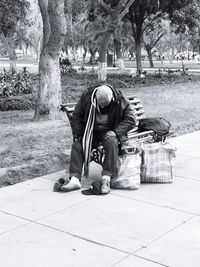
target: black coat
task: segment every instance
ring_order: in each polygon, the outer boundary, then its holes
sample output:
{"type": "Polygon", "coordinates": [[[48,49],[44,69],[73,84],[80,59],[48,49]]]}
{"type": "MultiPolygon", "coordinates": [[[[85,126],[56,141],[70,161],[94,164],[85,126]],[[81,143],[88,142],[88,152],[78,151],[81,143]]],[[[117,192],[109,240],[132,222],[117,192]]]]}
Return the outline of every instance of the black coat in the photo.
{"type": "MultiPolygon", "coordinates": [[[[113,88],[109,85],[113,92],[114,98],[114,102],[111,107],[109,114],[109,120],[111,124],[111,128],[116,134],[120,141],[122,142],[127,140],[127,134],[131,129],[135,127],[136,119],[132,108],[130,103],[126,97],[118,90],[113,88]]],[[[87,91],[83,93],[78,102],[73,113],[72,122],[72,130],[74,138],[82,138],[84,132],[88,117],[90,109],[91,103],[91,97],[93,90],[97,87],[89,87],[87,91]]]]}

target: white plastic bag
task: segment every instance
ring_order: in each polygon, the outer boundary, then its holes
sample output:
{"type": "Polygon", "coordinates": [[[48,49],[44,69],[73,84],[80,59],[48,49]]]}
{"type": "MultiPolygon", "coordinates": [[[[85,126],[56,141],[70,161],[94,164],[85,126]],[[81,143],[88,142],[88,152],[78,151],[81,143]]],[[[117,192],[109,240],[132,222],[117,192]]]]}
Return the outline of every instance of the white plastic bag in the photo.
{"type": "Polygon", "coordinates": [[[139,189],[140,185],[140,177],[141,157],[141,153],[137,151],[138,152],[127,154],[120,156],[121,164],[120,170],[119,171],[118,176],[111,179],[111,187],[117,189],[125,189],[132,190],[139,189]]]}

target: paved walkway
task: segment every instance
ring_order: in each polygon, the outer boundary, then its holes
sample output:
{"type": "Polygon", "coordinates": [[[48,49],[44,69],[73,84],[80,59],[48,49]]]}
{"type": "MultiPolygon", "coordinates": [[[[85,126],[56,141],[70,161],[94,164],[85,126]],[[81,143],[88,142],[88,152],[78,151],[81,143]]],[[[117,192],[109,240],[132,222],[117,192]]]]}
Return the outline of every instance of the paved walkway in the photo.
{"type": "Polygon", "coordinates": [[[103,267],[109,267],[113,266],[120,267],[157,267],[161,266],[184,267],[200,267],[200,131],[185,135],[170,140],[177,146],[177,158],[174,170],[174,184],[143,184],[139,190],[133,191],[113,190],[109,195],[101,196],[88,196],[81,194],[80,190],[68,193],[53,193],[52,188],[55,180],[63,174],[63,172],[41,177],[8,187],[0,189],[0,267],[7,267],[73,267],[92,267],[96,266],[103,267]]]}

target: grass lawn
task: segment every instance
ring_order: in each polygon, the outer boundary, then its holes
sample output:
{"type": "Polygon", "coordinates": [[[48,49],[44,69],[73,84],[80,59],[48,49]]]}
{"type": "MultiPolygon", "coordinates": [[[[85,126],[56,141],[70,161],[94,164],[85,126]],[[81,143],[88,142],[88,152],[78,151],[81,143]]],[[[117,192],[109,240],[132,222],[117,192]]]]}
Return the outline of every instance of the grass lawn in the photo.
{"type": "MultiPolygon", "coordinates": [[[[27,111],[8,111],[0,112],[0,186],[5,186],[53,172],[67,168],[69,159],[69,151],[72,140],[70,126],[64,113],[62,120],[41,122],[32,122],[33,110],[27,111]]],[[[166,84],[147,86],[134,86],[126,88],[119,88],[127,95],[135,95],[142,99],[147,116],[163,117],[170,121],[175,130],[175,134],[179,135],[200,129],[200,121],[199,117],[200,111],[200,81],[190,81],[182,83],[169,82],[171,84],[166,84]]],[[[64,100],[69,99],[76,100],[86,86],[86,82],[78,83],[75,78],[71,83],[63,83],[64,100]],[[73,83],[74,90],[69,90],[69,85],[71,89],[73,83]]]]}

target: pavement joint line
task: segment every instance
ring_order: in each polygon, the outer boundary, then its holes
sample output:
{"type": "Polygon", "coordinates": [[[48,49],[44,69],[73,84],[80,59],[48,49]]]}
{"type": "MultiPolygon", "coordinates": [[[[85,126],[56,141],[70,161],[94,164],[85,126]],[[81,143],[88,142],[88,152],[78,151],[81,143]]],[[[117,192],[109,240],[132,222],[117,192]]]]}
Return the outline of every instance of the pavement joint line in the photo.
{"type": "Polygon", "coordinates": [[[160,265],[158,266],[170,267],[170,266],[163,264],[159,262],[154,261],[150,259],[148,259],[144,257],[136,255],[128,255],[126,256],[120,260],[119,260],[115,263],[110,266],[111,267],[117,266],[118,264],[131,257],[136,257],[149,262],[154,263],[160,265]]]}
{"type": "Polygon", "coordinates": [[[113,267],[117,265],[125,260],[130,257],[132,257],[132,255],[126,255],[126,256],[114,263],[115,264],[110,265],[110,267],[113,267]]]}
{"type": "Polygon", "coordinates": [[[148,246],[160,239],[165,236],[169,233],[172,232],[183,225],[187,223],[193,219],[197,217],[195,216],[193,216],[185,220],[181,223],[175,226],[166,232],[153,239],[145,244],[141,246],[142,247],[132,253],[133,256],[134,254],[134,257],[136,253],[147,248],[147,246],[148,246]]]}
{"type": "Polygon", "coordinates": [[[23,224],[16,227],[12,228],[7,231],[1,232],[0,235],[10,232],[26,225],[32,222],[33,221],[31,221],[27,219],[13,214],[0,210],[0,212],[9,216],[15,217],[26,221],[28,223],[23,223],[23,224]]]}
{"type": "Polygon", "coordinates": [[[31,223],[36,224],[42,226],[46,228],[48,228],[59,232],[64,233],[75,238],[77,238],[93,244],[108,248],[112,249],[119,252],[125,253],[129,255],[132,255],[132,253],[125,250],[120,249],[109,245],[107,245],[103,243],[89,239],[85,237],[72,233],[65,230],[59,229],[55,227],[48,225],[35,221],[34,221],[31,223]]]}
{"type": "MultiPolygon", "coordinates": [[[[129,255],[133,254],[127,251],[116,248],[112,246],[107,245],[100,242],[95,241],[78,235],[74,234],[64,230],[59,229],[55,227],[50,226],[39,222],[35,220],[32,220],[19,216],[3,211],[0,210],[0,212],[4,213],[8,215],[22,219],[29,222],[23,225],[21,225],[21,227],[29,224],[34,224],[42,226],[59,232],[64,233],[68,235],[85,241],[90,243],[105,247],[115,250],[119,252],[125,253],[129,255]]],[[[12,229],[6,232],[8,232],[14,230],[15,230],[20,227],[20,226],[13,229],[12,229]]],[[[5,231],[4,235],[6,233],[5,231]]]]}
{"type": "Polygon", "coordinates": [[[0,233],[0,238],[1,236],[1,235],[6,234],[10,232],[14,231],[27,225],[31,223],[32,222],[28,222],[26,223],[25,223],[16,227],[10,229],[6,231],[0,233]]]}
{"type": "Polygon", "coordinates": [[[75,206],[77,206],[81,204],[91,200],[97,197],[98,196],[95,196],[91,198],[83,201],[81,202],[76,203],[69,206],[56,211],[44,216],[34,219],[30,219],[20,216],[19,215],[8,212],[1,210],[0,211],[1,212],[5,214],[10,216],[17,217],[17,218],[25,220],[29,222],[37,222],[37,221],[48,217],[56,214],[60,212],[69,208],[71,208],[75,206]]]}
{"type": "Polygon", "coordinates": [[[179,155],[180,156],[190,157],[191,158],[185,161],[190,161],[195,159],[199,159],[200,155],[200,154],[198,154],[195,156],[188,155],[180,153],[181,154],[176,155],[176,159],[179,155]]]}
{"type": "Polygon", "coordinates": [[[123,198],[127,198],[127,199],[143,203],[159,207],[164,208],[165,208],[179,212],[194,216],[199,216],[199,213],[197,213],[186,211],[172,207],[166,205],[162,205],[152,202],[146,201],[139,199],[137,199],[125,196],[119,195],[115,193],[110,193],[113,195],[123,198]]]}
{"type": "Polygon", "coordinates": [[[182,175],[181,176],[179,175],[175,175],[175,177],[176,177],[188,180],[192,180],[198,182],[200,182],[200,180],[196,178],[192,178],[186,177],[182,175]]]}
{"type": "MultiPolygon", "coordinates": [[[[182,165],[184,165],[188,162],[192,161],[193,160],[200,160],[200,159],[199,155],[198,157],[194,157],[186,156],[184,154],[185,157],[189,157],[187,159],[183,160],[182,161],[177,163],[175,158],[175,163],[173,167],[173,168],[177,168],[178,169],[182,167],[182,165]]],[[[183,155],[179,155],[182,156],[184,156],[183,155]]],[[[176,158],[178,157],[177,155],[176,158]]]]}
{"type": "Polygon", "coordinates": [[[34,222],[34,220],[29,219],[18,215],[14,214],[1,210],[0,211],[1,212],[7,215],[21,219],[29,222],[34,222]]]}
{"type": "Polygon", "coordinates": [[[83,201],[73,204],[69,206],[53,212],[48,214],[49,215],[45,215],[45,216],[34,219],[33,222],[36,222],[40,220],[56,214],[68,209],[72,208],[76,206],[78,206],[84,203],[92,200],[96,198],[97,198],[97,196],[93,196],[95,197],[91,197],[90,199],[87,199],[83,201]]]}
{"type": "Polygon", "coordinates": [[[141,259],[146,260],[159,265],[162,266],[167,267],[171,267],[171,266],[158,262],[144,257],[137,255],[133,255],[136,257],[141,259]]]}

